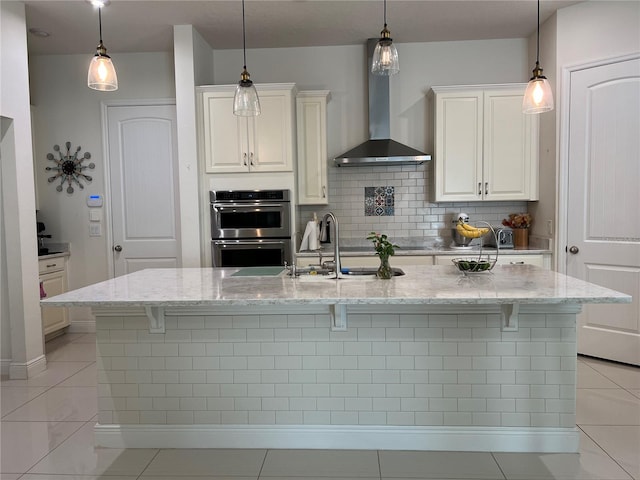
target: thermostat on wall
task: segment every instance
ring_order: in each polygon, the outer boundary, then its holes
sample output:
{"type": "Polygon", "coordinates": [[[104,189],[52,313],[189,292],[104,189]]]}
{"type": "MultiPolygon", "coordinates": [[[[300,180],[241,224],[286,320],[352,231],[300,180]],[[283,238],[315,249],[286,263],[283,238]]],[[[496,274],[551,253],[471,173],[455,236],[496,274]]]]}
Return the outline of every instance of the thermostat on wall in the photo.
{"type": "Polygon", "coordinates": [[[102,207],[103,205],[103,199],[102,195],[96,194],[92,194],[87,196],[87,203],[88,207],[102,207]]]}

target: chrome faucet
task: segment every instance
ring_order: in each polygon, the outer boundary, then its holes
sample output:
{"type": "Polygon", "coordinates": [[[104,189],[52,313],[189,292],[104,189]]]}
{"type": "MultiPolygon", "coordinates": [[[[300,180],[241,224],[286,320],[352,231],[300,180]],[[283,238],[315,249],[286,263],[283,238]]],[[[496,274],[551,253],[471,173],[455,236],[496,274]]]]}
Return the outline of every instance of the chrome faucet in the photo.
{"type": "Polygon", "coordinates": [[[328,213],[324,215],[322,222],[326,224],[327,219],[331,219],[331,222],[333,226],[333,239],[332,241],[334,245],[334,263],[335,267],[336,279],[343,278],[341,270],[341,264],[339,246],[339,225],[338,221],[336,217],[332,212],[328,212],[328,213]]]}

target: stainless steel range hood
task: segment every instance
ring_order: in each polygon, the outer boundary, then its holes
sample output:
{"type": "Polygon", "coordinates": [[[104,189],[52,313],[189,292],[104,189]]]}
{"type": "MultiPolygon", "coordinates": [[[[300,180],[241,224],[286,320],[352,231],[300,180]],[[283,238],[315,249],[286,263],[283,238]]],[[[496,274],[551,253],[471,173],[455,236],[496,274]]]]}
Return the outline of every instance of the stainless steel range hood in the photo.
{"type": "Polygon", "coordinates": [[[367,43],[368,57],[367,63],[368,79],[369,113],[369,129],[370,139],[356,147],[335,158],[334,162],[336,166],[364,166],[377,165],[420,164],[431,159],[431,156],[395,141],[390,138],[389,77],[373,75],[370,70],[371,62],[377,39],[369,39],[367,43]]]}

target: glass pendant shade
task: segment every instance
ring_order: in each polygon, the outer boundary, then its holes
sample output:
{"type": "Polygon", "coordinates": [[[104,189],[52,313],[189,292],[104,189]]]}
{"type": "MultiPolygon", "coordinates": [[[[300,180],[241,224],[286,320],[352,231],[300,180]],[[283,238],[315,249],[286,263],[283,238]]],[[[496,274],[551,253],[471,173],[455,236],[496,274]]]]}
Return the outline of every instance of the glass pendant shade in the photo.
{"type": "Polygon", "coordinates": [[[533,74],[528,84],[523,98],[522,111],[526,114],[537,114],[553,110],[554,108],[554,101],[550,83],[547,78],[543,75],[543,70],[540,66],[539,62],[540,40],[540,0],[537,1],[537,32],[536,61],[535,66],[532,72],[533,74]]]}
{"type": "Polygon", "coordinates": [[[116,71],[110,57],[106,54],[106,50],[101,44],[98,48],[98,51],[92,59],[89,68],[87,82],[89,88],[101,91],[113,91],[118,89],[118,83],[116,71]]]}
{"type": "MultiPolygon", "coordinates": [[[[116,71],[111,58],[107,55],[107,51],[102,40],[101,11],[101,7],[98,8],[99,20],[99,29],[100,39],[94,56],[91,60],[88,72],[87,80],[87,84],[89,88],[100,91],[113,91],[118,89],[118,83],[116,71]]],[[[109,3],[105,0],[104,5],[109,3]]]]}
{"type": "MultiPolygon", "coordinates": [[[[532,77],[527,86],[523,100],[523,113],[530,114],[535,114],[550,111],[554,109],[554,101],[550,83],[547,78],[542,75],[536,75],[536,69],[534,69],[534,77],[532,77]]],[[[538,70],[542,73],[542,68],[538,70]]]]}
{"type": "Polygon", "coordinates": [[[241,74],[241,78],[236,88],[233,105],[233,113],[238,116],[243,116],[247,117],[260,115],[261,109],[257,91],[252,81],[246,67],[246,40],[245,17],[245,2],[242,0],[242,14],[243,36],[243,55],[244,63],[243,70],[241,74]]]}
{"type": "Polygon", "coordinates": [[[233,113],[238,116],[258,116],[261,112],[260,103],[256,89],[253,83],[249,78],[249,75],[246,69],[242,72],[241,80],[239,81],[235,91],[233,107],[233,113]]]}
{"type": "Polygon", "coordinates": [[[372,73],[378,75],[393,75],[399,73],[399,60],[397,50],[390,37],[384,37],[386,27],[383,31],[383,36],[377,43],[374,51],[371,69],[372,73]]]}

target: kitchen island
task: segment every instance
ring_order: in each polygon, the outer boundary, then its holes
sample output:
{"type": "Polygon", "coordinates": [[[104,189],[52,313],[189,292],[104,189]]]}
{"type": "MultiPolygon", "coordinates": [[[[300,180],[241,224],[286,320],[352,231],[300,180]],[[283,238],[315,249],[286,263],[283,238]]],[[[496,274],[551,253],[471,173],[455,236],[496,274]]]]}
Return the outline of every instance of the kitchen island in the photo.
{"type": "Polygon", "coordinates": [[[354,276],[338,280],[313,275],[291,278],[282,273],[271,276],[246,276],[235,269],[160,269],[140,271],[42,301],[43,305],[91,306],[96,317],[99,419],[95,429],[96,445],[110,447],[311,448],[578,452],[578,432],[575,426],[576,318],[583,303],[629,303],[630,296],[530,265],[498,265],[489,273],[462,276],[453,266],[403,266],[406,275],[387,280],[354,276]]]}

